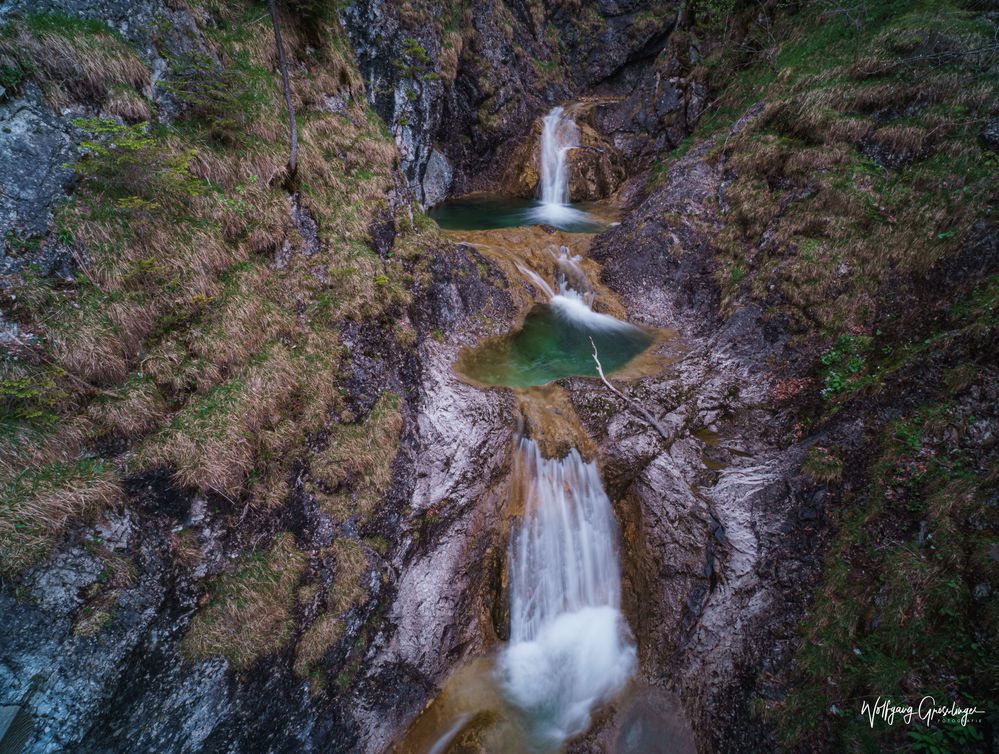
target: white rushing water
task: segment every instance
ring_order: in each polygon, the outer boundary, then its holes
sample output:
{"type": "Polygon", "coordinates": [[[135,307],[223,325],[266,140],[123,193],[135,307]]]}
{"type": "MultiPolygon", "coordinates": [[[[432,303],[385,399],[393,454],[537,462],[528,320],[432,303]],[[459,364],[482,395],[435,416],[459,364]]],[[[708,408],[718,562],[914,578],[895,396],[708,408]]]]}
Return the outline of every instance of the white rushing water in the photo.
{"type": "Polygon", "coordinates": [[[581,266],[582,257],[571,255],[567,246],[562,246],[555,258],[557,267],[556,280],[557,293],[538,273],[523,265],[516,263],[518,270],[546,295],[555,314],[578,325],[582,328],[592,331],[608,331],[631,332],[635,329],[633,325],[610,316],[593,310],[594,293],[581,266]]]}
{"type": "Polygon", "coordinates": [[[524,438],[519,445],[520,461],[524,464],[525,510],[512,534],[510,548],[511,642],[499,658],[498,675],[505,697],[524,714],[532,740],[539,750],[554,749],[589,726],[591,709],[621,689],[635,669],[635,654],[620,609],[620,575],[617,547],[617,529],[609,499],[603,489],[595,462],[586,462],[574,448],[564,459],[545,459],[534,441],[524,438]]]}
{"type": "Polygon", "coordinates": [[[558,226],[575,223],[586,223],[589,219],[588,214],[569,205],[567,158],[568,152],[580,145],[578,126],[564,108],[559,106],[552,109],[543,119],[540,154],[540,205],[532,210],[532,220],[558,226]]]}

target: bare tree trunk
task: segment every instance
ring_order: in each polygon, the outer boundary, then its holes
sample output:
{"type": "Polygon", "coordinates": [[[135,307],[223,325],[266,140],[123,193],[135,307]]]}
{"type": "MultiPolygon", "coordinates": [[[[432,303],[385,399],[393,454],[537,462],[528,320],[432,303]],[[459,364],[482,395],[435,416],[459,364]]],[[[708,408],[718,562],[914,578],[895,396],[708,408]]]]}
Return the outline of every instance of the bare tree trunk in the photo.
{"type": "Polygon", "coordinates": [[[282,78],[284,95],[289,116],[290,136],[290,154],[288,166],[289,170],[288,183],[292,182],[297,172],[298,142],[298,135],[296,119],[289,80],[288,68],[281,35],[279,18],[275,0],[269,0],[269,6],[272,22],[280,71],[282,78]]]}

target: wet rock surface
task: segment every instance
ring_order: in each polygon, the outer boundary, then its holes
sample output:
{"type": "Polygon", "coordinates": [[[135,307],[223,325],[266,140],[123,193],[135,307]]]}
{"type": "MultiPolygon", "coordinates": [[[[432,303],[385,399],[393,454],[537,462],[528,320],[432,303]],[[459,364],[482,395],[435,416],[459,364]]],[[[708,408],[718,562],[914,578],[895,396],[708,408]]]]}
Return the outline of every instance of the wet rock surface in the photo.
{"type": "MultiPolygon", "coordinates": [[[[385,535],[390,546],[384,556],[370,552],[373,569],[366,596],[333,652],[346,658],[359,641],[364,660],[345,687],[318,691],[292,673],[287,656],[266,656],[245,673],[235,673],[222,657],[192,663],[179,649],[207,578],[225,568],[239,553],[260,548],[281,528],[290,528],[307,551],[330,543],[331,523],[303,489],[277,512],[235,510],[228,499],[205,500],[154,477],[132,484],[128,511],[73,530],[52,558],[29,571],[16,589],[0,591],[0,702],[23,705],[34,724],[29,751],[382,751],[428,699],[449,669],[490,639],[493,592],[488,587],[496,554],[512,415],[512,400],[462,384],[449,368],[459,349],[488,333],[475,315],[488,313],[498,328],[515,313],[498,273],[484,261],[444,246],[433,260],[427,286],[416,290],[408,314],[421,334],[413,353],[400,352],[379,330],[358,329],[347,336],[355,354],[352,393],[374,397],[387,386],[403,393],[405,424],[390,491],[368,533],[385,535]],[[193,537],[195,553],[179,556],[178,536],[193,537]],[[447,334],[440,342],[430,333],[447,334]]],[[[364,398],[353,409],[363,418],[364,398]]]]}
{"type": "Polygon", "coordinates": [[[788,356],[785,338],[762,325],[761,312],[750,304],[719,320],[709,238],[716,221],[712,214],[723,185],[723,166],[707,161],[707,144],[676,163],[666,182],[613,229],[595,240],[590,255],[603,263],[603,281],[619,295],[632,320],[681,332],[680,358],[661,375],[620,385],[630,397],[651,408],[672,437],[670,444],[597,382],[573,381],[570,391],[576,410],[599,445],[606,483],[616,504],[622,529],[625,608],[638,640],[643,676],[680,696],[700,746],[710,750],[748,750],[760,747],[766,730],[754,721],[747,702],[743,668],[766,654],[787,636],[800,612],[806,590],[800,587],[815,576],[814,541],[798,540],[789,546],[788,532],[799,529],[798,509],[806,504],[787,486],[804,450],[781,440],[782,417],[770,398],[767,360],[788,356]],[[778,577],[773,564],[783,562],[793,548],[795,568],[778,577]]]}
{"type": "MultiPolygon", "coordinates": [[[[54,209],[75,179],[75,173],[66,165],[74,160],[77,150],[72,126],[44,105],[37,87],[33,87],[22,97],[5,101],[0,98],[0,183],[5,188],[0,194],[0,238],[5,238],[11,233],[23,238],[46,232],[54,209]]],[[[13,263],[12,259],[0,258],[0,264],[6,267],[13,263]]]]}
{"type": "MultiPolygon", "coordinates": [[[[628,84],[663,47],[676,15],[674,3],[650,0],[622,3],[597,3],[580,12],[552,3],[529,5],[516,0],[500,3],[474,2],[459,20],[448,18],[446,9],[400,11],[396,6],[376,0],[352,3],[341,12],[368,89],[368,99],[391,127],[402,157],[403,170],[417,198],[428,207],[452,193],[494,189],[501,180],[512,150],[534,146],[528,135],[534,120],[552,107],[605,82],[611,88],[628,84]],[[544,35],[546,26],[564,41],[556,52],[544,35]]],[[[525,195],[533,188],[527,185],[516,195],[525,195]]]]}
{"type": "Polygon", "coordinates": [[[652,155],[676,147],[691,130],[707,106],[708,87],[695,71],[699,59],[698,42],[683,27],[683,20],[677,19],[680,25],[651,63],[639,69],[637,81],[622,100],[601,105],[595,115],[595,124],[631,164],[633,169],[647,164],[652,155]]]}

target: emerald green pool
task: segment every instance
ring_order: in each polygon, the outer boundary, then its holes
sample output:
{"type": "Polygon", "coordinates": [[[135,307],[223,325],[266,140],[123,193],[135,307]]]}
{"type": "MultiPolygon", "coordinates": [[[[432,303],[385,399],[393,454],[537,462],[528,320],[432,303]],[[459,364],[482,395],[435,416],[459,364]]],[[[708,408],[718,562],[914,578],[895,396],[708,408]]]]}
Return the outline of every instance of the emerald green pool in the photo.
{"type": "Polygon", "coordinates": [[[606,227],[585,210],[576,205],[549,203],[540,201],[494,197],[476,197],[446,202],[431,210],[429,214],[442,228],[449,230],[490,230],[540,224],[549,225],[568,232],[592,233],[603,231],[606,227]]]}
{"type": "Polygon", "coordinates": [[[500,339],[489,342],[461,357],[456,367],[460,372],[483,384],[513,387],[527,387],[540,385],[569,376],[598,376],[590,338],[596,345],[605,374],[620,369],[651,345],[655,339],[651,333],[607,315],[594,312],[576,298],[556,295],[551,304],[536,304],[530,311],[520,329],[500,339]]]}

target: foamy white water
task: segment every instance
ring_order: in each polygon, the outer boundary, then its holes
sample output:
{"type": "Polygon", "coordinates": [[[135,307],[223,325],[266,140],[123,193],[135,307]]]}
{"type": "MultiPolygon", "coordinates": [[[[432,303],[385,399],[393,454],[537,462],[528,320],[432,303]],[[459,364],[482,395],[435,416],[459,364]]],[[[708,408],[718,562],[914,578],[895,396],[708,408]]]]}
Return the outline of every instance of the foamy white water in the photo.
{"type": "Polygon", "coordinates": [[[519,271],[532,281],[533,284],[547,296],[549,300],[553,299],[556,294],[552,288],[538,273],[523,265],[517,263],[516,266],[519,271]]]}
{"type": "Polygon", "coordinates": [[[541,170],[540,183],[540,206],[529,211],[533,221],[559,226],[588,222],[590,218],[587,213],[569,205],[567,158],[568,151],[579,146],[579,130],[574,120],[566,114],[563,107],[554,107],[543,119],[540,155],[541,170]]]}
{"type": "Polygon", "coordinates": [[[609,315],[593,311],[580,295],[574,291],[568,291],[567,293],[554,296],[551,300],[551,308],[556,315],[576,324],[581,328],[592,331],[608,331],[631,332],[636,329],[633,325],[615,318],[609,315]]]}
{"type": "Polygon", "coordinates": [[[542,202],[560,205],[568,204],[568,182],[566,168],[566,157],[569,149],[579,146],[579,130],[572,118],[566,116],[564,107],[555,107],[544,117],[541,144],[541,173],[540,182],[542,202]]]}
{"type": "Polygon", "coordinates": [[[635,330],[633,325],[592,309],[594,295],[580,263],[582,257],[570,255],[568,248],[563,246],[556,260],[558,271],[556,277],[556,285],[558,293],[538,273],[523,265],[517,263],[517,269],[523,274],[541,291],[546,295],[555,314],[584,328],[593,331],[617,331],[626,332],[635,330]]]}
{"type": "Polygon", "coordinates": [[[572,255],[567,246],[561,246],[556,261],[558,272],[556,276],[556,281],[561,293],[566,294],[571,291],[576,293],[587,306],[592,306],[594,298],[594,292],[581,265],[582,257],[578,255],[572,255]]]}
{"type": "Polygon", "coordinates": [[[589,727],[591,710],[623,687],[635,668],[635,652],[620,610],[620,580],[616,522],[595,463],[584,461],[575,448],[563,459],[545,459],[532,439],[520,441],[519,454],[523,469],[525,510],[510,539],[511,639],[498,661],[497,674],[508,701],[523,712],[533,741],[539,749],[552,749],[589,727]]]}

